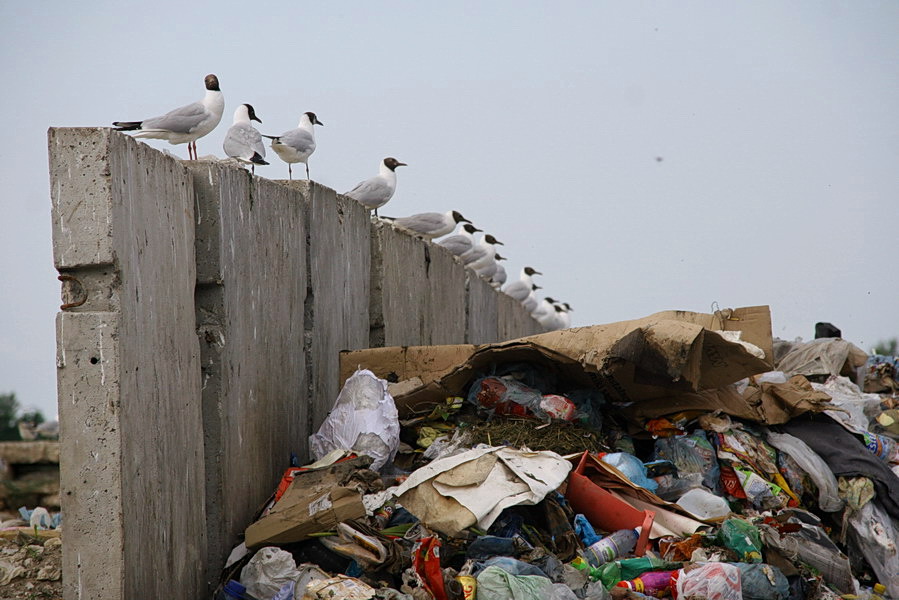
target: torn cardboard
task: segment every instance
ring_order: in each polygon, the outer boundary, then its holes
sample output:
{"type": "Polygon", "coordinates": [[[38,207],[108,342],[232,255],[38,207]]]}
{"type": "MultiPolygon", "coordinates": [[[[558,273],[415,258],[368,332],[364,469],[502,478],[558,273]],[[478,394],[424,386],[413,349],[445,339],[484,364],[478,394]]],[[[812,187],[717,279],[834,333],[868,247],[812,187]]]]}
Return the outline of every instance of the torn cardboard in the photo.
{"type": "Polygon", "coordinates": [[[772,425],[783,424],[806,412],[820,412],[833,408],[828,394],[814,390],[809,382],[802,376],[795,376],[784,383],[764,382],[760,384],[751,381],[741,395],[734,385],[696,393],[684,393],[632,403],[620,410],[629,419],[639,422],[685,411],[698,410],[712,412],[717,410],[734,417],[772,425]]]}
{"type": "Polygon", "coordinates": [[[388,381],[400,381],[418,377],[422,384],[394,397],[401,415],[425,411],[448,396],[462,395],[466,387],[477,375],[489,372],[494,365],[515,362],[530,362],[546,369],[573,388],[580,387],[598,387],[610,401],[624,403],[671,396],[672,392],[695,393],[727,385],[750,375],[771,370],[773,357],[770,314],[767,306],[724,310],[711,314],[667,310],[638,320],[557,331],[500,343],[477,346],[468,345],[382,348],[341,353],[341,377],[349,376],[357,367],[367,368],[388,381]],[[715,331],[739,331],[741,340],[759,348],[766,358],[760,359],[738,342],[729,341],[715,331]]]}
{"type": "Polygon", "coordinates": [[[452,537],[458,536],[463,530],[476,524],[484,530],[488,529],[504,508],[523,504],[535,505],[564,482],[572,465],[556,453],[547,451],[535,452],[504,447],[481,447],[442,459],[438,459],[412,473],[396,491],[399,503],[428,526],[452,537]]]}
{"type": "Polygon", "coordinates": [[[318,532],[332,530],[341,522],[361,517],[366,514],[361,494],[356,490],[344,487],[335,487],[335,480],[323,478],[317,482],[311,482],[303,477],[298,477],[268,514],[249,526],[245,533],[245,545],[250,548],[268,544],[281,544],[301,541],[318,532]]]}

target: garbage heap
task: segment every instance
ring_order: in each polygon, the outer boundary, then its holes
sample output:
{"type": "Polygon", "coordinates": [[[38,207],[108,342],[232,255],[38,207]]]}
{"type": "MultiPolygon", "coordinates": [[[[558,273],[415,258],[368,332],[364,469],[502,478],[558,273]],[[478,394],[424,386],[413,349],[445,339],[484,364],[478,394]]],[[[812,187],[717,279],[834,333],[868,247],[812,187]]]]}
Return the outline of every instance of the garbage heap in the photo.
{"type": "Polygon", "coordinates": [[[555,332],[494,345],[370,349],[341,355],[344,385],[331,413],[309,441],[318,463],[288,469],[269,503],[230,557],[217,598],[452,600],[657,598],[762,599],[899,598],[899,426],[893,357],[872,357],[838,337],[806,343],[773,341],[768,307],[751,307],[706,314],[668,311],[635,321],[555,332]]]}

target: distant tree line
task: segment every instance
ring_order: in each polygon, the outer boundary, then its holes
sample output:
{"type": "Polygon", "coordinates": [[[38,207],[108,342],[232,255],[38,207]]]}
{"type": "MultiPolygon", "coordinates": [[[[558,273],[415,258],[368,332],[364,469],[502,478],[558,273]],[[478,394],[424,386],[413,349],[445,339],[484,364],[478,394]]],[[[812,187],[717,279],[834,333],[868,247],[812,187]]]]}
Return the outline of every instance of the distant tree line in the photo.
{"type": "Polygon", "coordinates": [[[0,394],[0,441],[9,441],[21,439],[19,432],[18,425],[19,421],[28,421],[38,424],[45,422],[45,418],[40,410],[22,411],[14,392],[4,394],[0,394]]]}
{"type": "Polygon", "coordinates": [[[873,347],[873,353],[886,356],[899,356],[899,339],[894,337],[889,339],[880,341],[873,347]]]}

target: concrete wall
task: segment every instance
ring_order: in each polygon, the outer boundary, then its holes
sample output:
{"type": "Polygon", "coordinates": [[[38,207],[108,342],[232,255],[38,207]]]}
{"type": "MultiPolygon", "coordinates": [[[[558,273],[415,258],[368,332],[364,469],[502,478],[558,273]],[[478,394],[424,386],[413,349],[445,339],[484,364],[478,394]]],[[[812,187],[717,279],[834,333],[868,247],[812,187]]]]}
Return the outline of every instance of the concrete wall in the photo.
{"type": "Polygon", "coordinates": [[[329,189],[311,182],[271,182],[224,163],[182,162],[108,129],[51,129],[49,139],[55,265],[63,276],[63,309],[57,318],[59,408],[62,433],[62,508],[65,514],[64,598],[204,597],[212,587],[230,549],[275,486],[292,453],[307,459],[309,434],[317,429],[339,391],[339,350],[380,346],[493,342],[540,332],[540,327],[516,302],[498,293],[441,248],[410,237],[383,223],[371,224],[367,209],[329,189]]]}
{"type": "MultiPolygon", "coordinates": [[[[189,166],[197,199],[197,265],[196,322],[201,351],[203,384],[202,396],[206,477],[206,505],[209,551],[212,556],[225,556],[235,541],[234,532],[241,531],[254,516],[269,489],[277,483],[293,452],[301,450],[310,414],[306,396],[307,374],[302,342],[305,330],[304,314],[307,289],[307,232],[303,193],[251,175],[247,171],[215,163],[195,161],[189,166]]],[[[222,565],[219,561],[209,561],[208,581],[213,581],[222,565]]]]}
{"type": "Polygon", "coordinates": [[[205,504],[196,500],[204,497],[204,460],[199,351],[195,328],[194,196],[191,178],[180,162],[135,141],[102,129],[50,130],[49,143],[55,265],[59,272],[72,277],[63,296],[74,303],[86,301],[57,315],[59,409],[61,425],[61,504],[66,520],[66,550],[63,557],[65,598],[118,598],[161,597],[174,588],[194,595],[206,589],[203,575],[207,560],[205,504]]]}

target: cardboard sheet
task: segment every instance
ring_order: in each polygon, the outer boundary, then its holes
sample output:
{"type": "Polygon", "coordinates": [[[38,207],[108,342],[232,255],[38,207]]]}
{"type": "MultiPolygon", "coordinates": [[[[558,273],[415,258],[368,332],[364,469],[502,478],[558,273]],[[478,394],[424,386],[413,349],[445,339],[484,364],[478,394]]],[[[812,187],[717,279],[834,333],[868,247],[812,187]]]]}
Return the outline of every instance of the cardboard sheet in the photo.
{"type": "Polygon", "coordinates": [[[321,478],[316,482],[301,476],[296,478],[278,502],[268,514],[249,526],[245,533],[245,543],[247,547],[252,548],[267,544],[274,544],[296,542],[308,538],[310,534],[334,529],[339,522],[362,517],[366,514],[361,494],[355,490],[343,487],[335,487],[335,481],[327,478],[321,478]]]}
{"type": "Polygon", "coordinates": [[[555,453],[546,451],[534,452],[503,447],[480,447],[454,456],[436,460],[415,471],[396,491],[399,503],[429,526],[449,536],[456,536],[469,527],[476,524],[483,529],[488,529],[503,509],[514,505],[536,504],[565,481],[572,464],[555,453]]]}
{"type": "Polygon", "coordinates": [[[674,393],[695,393],[721,387],[750,375],[771,370],[773,357],[770,316],[767,306],[723,310],[713,314],[672,311],[661,312],[639,320],[557,331],[500,343],[477,346],[470,345],[384,348],[345,352],[341,354],[341,377],[347,376],[358,367],[366,368],[389,381],[400,381],[418,377],[422,383],[394,397],[401,415],[423,411],[451,395],[460,395],[477,374],[488,371],[492,365],[523,361],[543,366],[573,387],[598,387],[611,402],[632,402],[670,396],[674,393]],[[739,343],[726,340],[718,331],[740,331],[740,339],[761,349],[766,358],[760,359],[739,343]]]}

